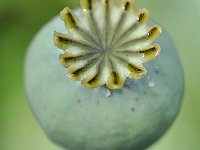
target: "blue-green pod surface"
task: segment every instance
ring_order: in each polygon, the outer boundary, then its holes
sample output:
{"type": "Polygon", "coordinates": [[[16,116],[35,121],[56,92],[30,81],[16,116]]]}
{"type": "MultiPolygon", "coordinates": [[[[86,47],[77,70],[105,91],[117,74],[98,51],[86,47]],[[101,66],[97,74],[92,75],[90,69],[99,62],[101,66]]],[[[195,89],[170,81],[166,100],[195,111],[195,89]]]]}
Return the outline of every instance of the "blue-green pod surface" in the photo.
{"type": "MultiPolygon", "coordinates": [[[[126,79],[123,89],[110,90],[103,86],[92,89],[87,88],[78,81],[74,81],[66,77],[66,69],[59,63],[58,56],[63,52],[55,47],[53,41],[54,30],[65,34],[66,30],[64,24],[57,16],[45,26],[42,29],[35,37],[30,46],[26,57],[25,68],[25,86],[30,106],[39,123],[48,137],[56,143],[67,149],[74,150],[142,150],[148,147],[162,136],[170,126],[176,117],[180,107],[183,93],[183,73],[173,42],[164,30],[155,42],[159,44],[161,48],[160,55],[154,60],[143,64],[148,70],[147,75],[143,78],[138,80],[130,79],[126,79]]],[[[150,24],[155,24],[151,19],[150,24]]]]}

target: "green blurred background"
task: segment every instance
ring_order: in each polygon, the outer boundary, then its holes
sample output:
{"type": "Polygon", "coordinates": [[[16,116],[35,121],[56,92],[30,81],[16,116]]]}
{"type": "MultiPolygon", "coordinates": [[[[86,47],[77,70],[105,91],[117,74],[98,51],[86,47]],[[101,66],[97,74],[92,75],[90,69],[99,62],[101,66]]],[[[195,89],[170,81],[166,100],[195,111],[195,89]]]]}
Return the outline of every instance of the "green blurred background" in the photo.
{"type": "MultiPolygon", "coordinates": [[[[23,87],[23,66],[25,54],[30,41],[40,28],[53,17],[58,14],[60,10],[67,6],[74,8],[78,7],[79,3],[78,0],[15,0],[0,0],[0,150],[60,150],[60,148],[51,143],[44,134],[31,113],[30,109],[29,109],[23,87]]],[[[151,16],[162,24],[162,25],[169,33],[175,42],[185,73],[185,90],[184,101],[178,118],[168,132],[155,144],[149,149],[154,150],[200,150],[200,86],[199,78],[200,76],[200,69],[198,59],[200,56],[200,29],[200,0],[136,0],[138,8],[146,8],[151,12],[151,16]]]]}

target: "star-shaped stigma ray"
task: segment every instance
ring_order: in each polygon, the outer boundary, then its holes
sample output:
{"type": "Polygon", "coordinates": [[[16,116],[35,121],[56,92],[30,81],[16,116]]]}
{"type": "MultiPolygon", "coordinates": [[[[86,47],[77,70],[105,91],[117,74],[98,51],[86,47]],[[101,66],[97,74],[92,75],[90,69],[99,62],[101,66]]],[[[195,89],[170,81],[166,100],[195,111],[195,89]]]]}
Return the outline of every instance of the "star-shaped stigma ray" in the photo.
{"type": "Polygon", "coordinates": [[[111,0],[81,0],[81,13],[77,17],[69,8],[65,8],[60,14],[60,18],[64,21],[68,33],[64,34],[56,32],[54,34],[54,44],[65,52],[59,56],[61,64],[68,69],[67,76],[74,80],[80,80],[83,85],[89,88],[95,88],[105,84],[110,89],[118,89],[122,88],[127,77],[137,79],[144,77],[147,71],[142,64],[153,59],[159,54],[160,48],[158,44],[152,44],[155,39],[160,35],[161,29],[157,24],[152,27],[148,27],[147,25],[149,14],[147,10],[143,9],[138,12],[134,11],[134,4],[133,0],[123,0],[121,7],[115,5],[111,0]]]}

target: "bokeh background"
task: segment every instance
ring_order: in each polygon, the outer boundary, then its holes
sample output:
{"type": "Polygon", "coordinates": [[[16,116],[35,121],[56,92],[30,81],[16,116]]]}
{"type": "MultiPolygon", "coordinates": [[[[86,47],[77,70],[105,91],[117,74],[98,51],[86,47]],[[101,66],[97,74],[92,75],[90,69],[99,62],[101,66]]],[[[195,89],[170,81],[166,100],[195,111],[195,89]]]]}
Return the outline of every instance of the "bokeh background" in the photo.
{"type": "MultiPolygon", "coordinates": [[[[30,110],[27,101],[24,90],[23,81],[23,68],[25,55],[29,44],[34,36],[41,27],[53,17],[58,14],[60,10],[67,6],[74,8],[78,7],[80,1],[76,0],[0,0],[0,150],[59,150],[61,149],[49,141],[37,123],[30,110]]],[[[184,99],[179,116],[168,132],[155,144],[149,150],[200,150],[200,67],[199,63],[200,53],[200,0],[137,0],[137,8],[146,8],[151,12],[151,16],[162,24],[162,25],[169,33],[175,42],[184,69],[185,77],[185,92],[184,99]]]]}

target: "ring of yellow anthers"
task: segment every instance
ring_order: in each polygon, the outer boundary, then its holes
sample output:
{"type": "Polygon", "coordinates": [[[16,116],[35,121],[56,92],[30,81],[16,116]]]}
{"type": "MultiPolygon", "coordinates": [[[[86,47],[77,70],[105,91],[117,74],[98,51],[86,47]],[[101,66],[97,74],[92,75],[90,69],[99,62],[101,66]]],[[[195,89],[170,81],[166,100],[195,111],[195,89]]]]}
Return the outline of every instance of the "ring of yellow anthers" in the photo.
{"type": "Polygon", "coordinates": [[[111,0],[81,0],[81,13],[77,17],[69,8],[65,8],[60,14],[61,19],[63,20],[68,31],[66,34],[55,32],[54,35],[54,42],[56,46],[64,51],[64,54],[61,54],[59,58],[64,67],[68,68],[67,76],[74,80],[80,80],[83,85],[89,88],[95,88],[105,84],[110,89],[119,89],[123,87],[126,77],[137,79],[144,77],[147,71],[143,66],[142,63],[152,60],[159,54],[160,48],[158,44],[152,44],[155,39],[161,34],[161,29],[157,24],[150,28],[146,24],[149,17],[149,12],[145,9],[143,9],[138,12],[135,12],[134,7],[134,2],[131,0],[124,0],[121,7],[116,6],[111,0]]]}

